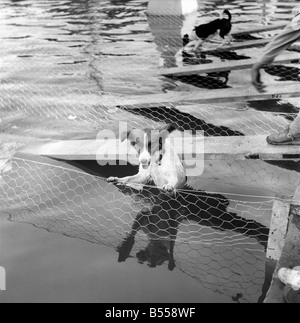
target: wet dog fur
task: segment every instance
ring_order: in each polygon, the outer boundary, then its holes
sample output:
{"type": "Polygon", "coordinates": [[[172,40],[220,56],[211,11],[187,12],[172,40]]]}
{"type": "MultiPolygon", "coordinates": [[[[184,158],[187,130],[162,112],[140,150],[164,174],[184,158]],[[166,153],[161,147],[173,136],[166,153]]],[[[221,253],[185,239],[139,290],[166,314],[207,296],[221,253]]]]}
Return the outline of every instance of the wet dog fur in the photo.
{"type": "Polygon", "coordinates": [[[121,178],[115,177],[110,177],[106,180],[109,182],[115,182],[127,185],[145,184],[152,181],[159,188],[167,192],[172,193],[177,189],[185,185],[186,181],[186,174],[185,169],[173,146],[170,134],[176,130],[175,125],[168,125],[156,131],[149,129],[140,130],[136,129],[121,135],[121,141],[128,139],[137,151],[139,155],[139,172],[135,175],[121,178]]]}

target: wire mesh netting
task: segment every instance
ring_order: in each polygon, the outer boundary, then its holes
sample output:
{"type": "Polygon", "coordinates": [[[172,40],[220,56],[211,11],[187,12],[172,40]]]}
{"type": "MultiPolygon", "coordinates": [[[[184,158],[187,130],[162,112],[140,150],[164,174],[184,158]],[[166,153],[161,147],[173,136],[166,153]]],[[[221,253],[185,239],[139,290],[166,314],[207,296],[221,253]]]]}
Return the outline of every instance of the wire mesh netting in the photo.
{"type": "MultiPolygon", "coordinates": [[[[113,174],[97,165],[96,176],[83,171],[77,167],[44,158],[15,154],[25,139],[95,139],[98,132],[105,129],[117,130],[119,122],[126,121],[129,127],[154,129],[165,124],[175,124],[179,130],[203,131],[205,136],[238,136],[267,135],[285,129],[299,112],[299,99],[242,102],[237,104],[201,104],[187,100],[154,104],[126,104],[127,95],[157,94],[200,91],[204,94],[216,90],[249,86],[249,71],[225,71],[185,76],[163,77],[159,75],[160,68],[164,68],[223,63],[258,57],[263,44],[256,41],[270,38],[279,31],[234,35],[234,45],[250,40],[254,44],[238,50],[219,49],[220,38],[207,42],[198,54],[186,55],[183,51],[182,37],[195,25],[218,17],[220,10],[229,9],[233,16],[233,25],[242,29],[288,21],[292,14],[293,6],[268,3],[244,3],[237,2],[217,4],[198,1],[199,9],[194,16],[148,16],[146,3],[133,0],[129,9],[120,5],[110,6],[87,1],[88,7],[74,4],[73,21],[65,28],[65,16],[70,17],[71,13],[53,9],[54,14],[49,16],[48,7],[40,4],[1,12],[0,38],[4,43],[1,55],[0,112],[2,140],[0,166],[0,213],[7,214],[10,221],[28,223],[40,228],[96,243],[113,247],[119,253],[119,262],[133,256],[152,267],[166,264],[171,271],[175,267],[196,280],[206,288],[231,297],[236,301],[255,302],[262,297],[262,288],[265,278],[265,257],[274,198],[280,196],[289,202],[299,182],[299,167],[297,162],[265,162],[258,160],[236,161],[205,161],[205,171],[201,177],[189,177],[186,187],[179,189],[174,198],[148,184],[141,192],[129,187],[107,184],[105,179],[113,174]],[[49,30],[58,28],[59,33],[49,32],[40,37],[40,25],[45,25],[49,30]],[[15,22],[20,16],[27,17],[21,29],[15,22]],[[5,18],[11,21],[6,27],[5,18]]],[[[264,78],[271,85],[299,81],[299,66],[293,63],[266,67],[264,78]]],[[[298,51],[297,43],[290,51],[298,51]]]]}
{"type": "Polygon", "coordinates": [[[277,100],[264,104],[264,110],[270,106],[279,112],[273,113],[259,110],[259,103],[253,102],[249,106],[245,105],[234,107],[209,104],[195,104],[187,102],[152,104],[131,105],[123,104],[124,98],[117,97],[109,93],[83,91],[79,89],[67,90],[62,87],[58,93],[56,88],[48,86],[40,87],[18,83],[17,88],[15,83],[1,82],[2,94],[0,99],[1,105],[1,115],[3,122],[8,113],[12,111],[17,115],[21,114],[23,118],[29,118],[33,116],[37,118],[49,118],[49,120],[60,120],[67,121],[71,119],[70,125],[82,124],[90,127],[96,131],[115,126],[116,121],[126,121],[130,127],[142,128],[147,126],[154,129],[163,124],[173,123],[181,130],[204,131],[204,136],[230,136],[263,135],[282,130],[297,116],[298,110],[294,105],[288,102],[277,100]],[[53,98],[54,89],[56,94],[53,98]]]}
{"type": "Polygon", "coordinates": [[[136,255],[140,262],[148,262],[152,267],[173,261],[175,266],[186,274],[196,279],[204,286],[212,290],[231,296],[242,293],[241,300],[254,302],[260,297],[264,276],[264,265],[268,236],[268,228],[262,224],[271,214],[273,198],[260,198],[260,201],[251,201],[248,197],[243,199],[239,196],[230,199],[223,195],[191,190],[180,190],[175,198],[158,191],[155,187],[147,186],[142,193],[127,187],[116,187],[106,183],[104,178],[92,176],[75,168],[62,166],[58,163],[49,164],[47,160],[39,161],[15,157],[11,161],[11,170],[3,174],[1,182],[1,213],[8,213],[10,221],[29,223],[37,227],[69,236],[114,247],[119,253],[119,261],[124,261],[131,255],[136,255]],[[171,241],[175,242],[174,254],[171,256],[166,246],[171,241]],[[136,235],[131,231],[136,230],[136,235]]]}
{"type": "MultiPolygon", "coordinates": [[[[22,157],[14,157],[7,162],[1,178],[1,213],[8,215],[10,221],[28,223],[51,232],[61,233],[67,236],[113,247],[119,254],[119,261],[124,261],[129,257],[136,256],[138,261],[153,267],[166,264],[171,271],[175,267],[198,281],[205,287],[242,302],[256,302],[262,295],[262,287],[264,283],[265,257],[269,232],[269,223],[271,216],[274,198],[270,197],[235,194],[210,193],[200,189],[198,179],[185,188],[179,190],[174,198],[152,186],[146,186],[141,193],[129,187],[107,184],[105,178],[88,174],[73,167],[46,159],[38,161],[22,157]],[[170,251],[170,245],[174,241],[174,251],[170,251]]],[[[227,181],[234,182],[229,172],[239,177],[241,187],[251,185],[249,178],[255,188],[269,185],[268,189],[287,193],[289,188],[291,193],[297,184],[298,173],[280,169],[276,166],[251,164],[245,165],[232,161],[227,164],[227,181]]],[[[225,166],[224,164],[211,167],[215,177],[219,176],[217,169],[224,172],[225,166]]],[[[207,189],[211,180],[211,175],[208,183],[204,175],[200,182],[207,189]]],[[[227,182],[222,172],[223,184],[227,182]]]]}

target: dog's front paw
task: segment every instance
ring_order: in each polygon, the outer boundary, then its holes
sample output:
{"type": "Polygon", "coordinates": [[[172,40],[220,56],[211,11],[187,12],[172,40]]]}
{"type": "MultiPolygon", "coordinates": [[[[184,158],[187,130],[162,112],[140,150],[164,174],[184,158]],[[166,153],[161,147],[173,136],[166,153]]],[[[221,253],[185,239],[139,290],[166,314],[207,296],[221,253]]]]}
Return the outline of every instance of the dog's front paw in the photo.
{"type": "Polygon", "coordinates": [[[142,190],[143,192],[144,185],[137,183],[129,183],[128,182],[127,187],[129,187],[141,192],[142,190]]]}
{"type": "Polygon", "coordinates": [[[174,186],[173,186],[169,184],[168,184],[164,186],[163,185],[163,190],[166,192],[170,192],[168,193],[174,192],[175,189],[174,186]]]}
{"type": "Polygon", "coordinates": [[[109,183],[114,182],[118,182],[119,180],[119,178],[117,177],[109,177],[109,179],[108,177],[106,181],[109,183]]]}

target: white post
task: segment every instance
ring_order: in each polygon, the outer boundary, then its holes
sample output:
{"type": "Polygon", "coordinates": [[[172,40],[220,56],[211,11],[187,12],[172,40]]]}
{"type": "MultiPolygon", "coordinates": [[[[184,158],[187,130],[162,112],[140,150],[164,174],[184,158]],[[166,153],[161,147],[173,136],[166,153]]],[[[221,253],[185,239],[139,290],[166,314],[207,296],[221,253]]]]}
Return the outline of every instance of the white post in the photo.
{"type": "Polygon", "coordinates": [[[270,231],[268,243],[267,254],[267,258],[277,261],[280,259],[284,245],[288,227],[289,219],[290,203],[279,198],[274,200],[272,215],[270,226],[270,231]]]}
{"type": "Polygon", "coordinates": [[[186,15],[198,10],[198,1],[196,0],[149,0],[148,5],[148,14],[151,15],[165,15],[170,16],[186,15]]]}
{"type": "Polygon", "coordinates": [[[157,49],[161,54],[161,67],[168,68],[177,66],[177,55],[181,50],[183,45],[182,38],[185,33],[189,33],[193,29],[193,25],[198,13],[198,0],[149,0],[148,5],[148,21],[150,29],[154,37],[154,41],[157,45],[157,49]]]}

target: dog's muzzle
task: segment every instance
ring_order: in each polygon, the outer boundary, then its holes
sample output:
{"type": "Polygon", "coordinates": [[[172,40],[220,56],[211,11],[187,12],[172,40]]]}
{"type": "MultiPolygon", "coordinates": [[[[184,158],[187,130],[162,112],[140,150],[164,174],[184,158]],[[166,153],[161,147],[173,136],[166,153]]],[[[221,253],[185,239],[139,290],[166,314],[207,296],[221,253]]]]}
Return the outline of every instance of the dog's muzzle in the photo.
{"type": "Polygon", "coordinates": [[[143,169],[147,169],[149,167],[150,163],[151,162],[146,159],[142,159],[140,162],[143,168],[143,169]]]}

